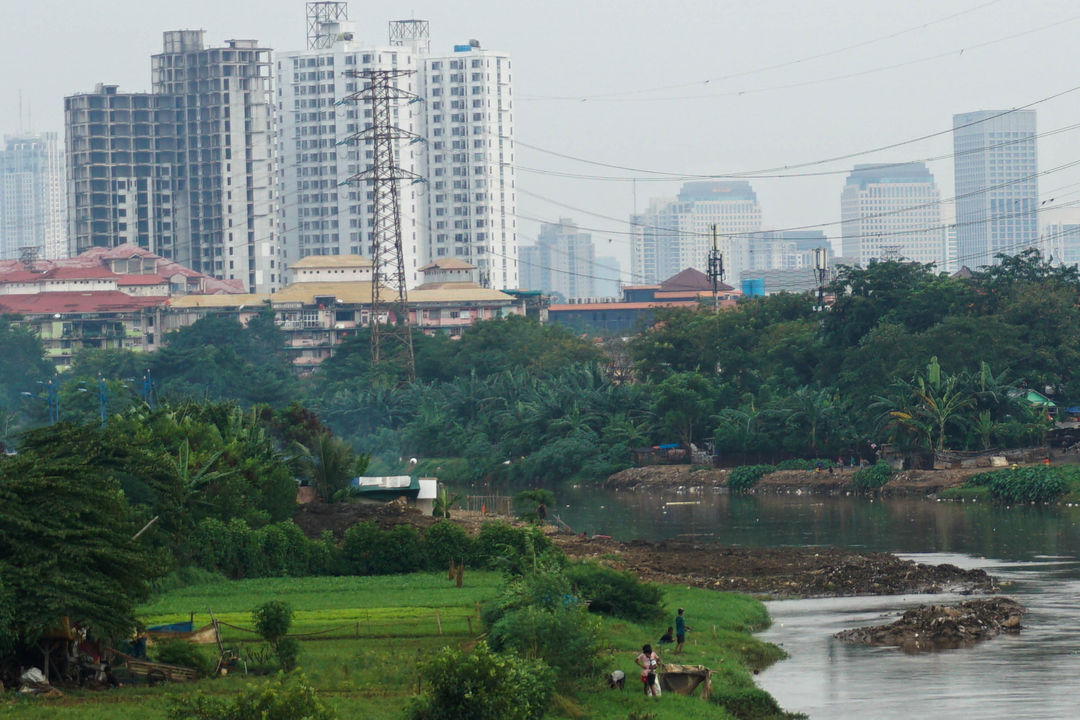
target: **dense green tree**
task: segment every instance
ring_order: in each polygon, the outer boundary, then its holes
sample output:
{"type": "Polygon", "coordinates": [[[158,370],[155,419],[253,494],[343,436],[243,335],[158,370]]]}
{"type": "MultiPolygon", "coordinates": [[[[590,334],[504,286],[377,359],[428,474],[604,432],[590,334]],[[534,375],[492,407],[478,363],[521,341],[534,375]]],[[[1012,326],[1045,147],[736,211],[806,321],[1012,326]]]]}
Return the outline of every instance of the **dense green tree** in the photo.
{"type": "Polygon", "coordinates": [[[8,595],[0,634],[6,633],[8,642],[33,644],[40,635],[65,617],[91,630],[97,637],[116,639],[127,637],[135,626],[134,611],[136,603],[148,596],[149,582],[165,568],[162,560],[144,543],[132,539],[139,526],[114,476],[79,450],[78,437],[71,435],[72,451],[44,456],[26,447],[17,456],[0,459],[0,555],[0,584],[8,595]]]}

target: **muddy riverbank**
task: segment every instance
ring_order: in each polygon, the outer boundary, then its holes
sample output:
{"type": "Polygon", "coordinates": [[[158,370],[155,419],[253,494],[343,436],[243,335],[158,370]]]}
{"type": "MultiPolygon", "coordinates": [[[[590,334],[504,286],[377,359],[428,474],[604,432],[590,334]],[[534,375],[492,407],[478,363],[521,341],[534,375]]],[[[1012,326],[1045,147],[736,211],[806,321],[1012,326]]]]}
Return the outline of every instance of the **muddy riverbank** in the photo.
{"type": "MultiPolygon", "coordinates": [[[[726,491],[730,470],[687,465],[671,465],[630,468],[613,475],[605,482],[604,488],[622,491],[654,488],[698,490],[726,491]]],[[[783,470],[764,475],[750,493],[796,493],[838,495],[855,492],[850,488],[855,469],[843,469],[815,471],[783,470]]],[[[986,471],[985,467],[948,470],[914,470],[897,472],[889,482],[876,492],[882,496],[933,495],[946,488],[960,486],[972,475],[986,471]]]]}
{"type": "Polygon", "coordinates": [[[926,565],[904,560],[889,553],[860,552],[837,548],[805,548],[797,547],[763,548],[725,547],[679,541],[646,542],[638,541],[624,543],[601,538],[595,539],[555,534],[552,539],[568,556],[593,559],[651,581],[774,597],[828,597],[942,592],[989,593],[998,589],[994,579],[982,570],[965,570],[952,565],[926,565]]]}

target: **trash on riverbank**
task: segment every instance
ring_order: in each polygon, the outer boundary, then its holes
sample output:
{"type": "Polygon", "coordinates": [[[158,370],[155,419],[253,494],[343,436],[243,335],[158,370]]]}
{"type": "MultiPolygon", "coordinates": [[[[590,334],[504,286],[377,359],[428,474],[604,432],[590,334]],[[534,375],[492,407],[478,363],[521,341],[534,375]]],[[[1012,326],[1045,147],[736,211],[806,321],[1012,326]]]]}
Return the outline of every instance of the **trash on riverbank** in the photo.
{"type": "Polygon", "coordinates": [[[878,646],[896,646],[907,652],[922,652],[967,647],[1005,632],[1019,632],[1025,608],[1014,600],[1005,596],[959,602],[954,605],[923,605],[907,611],[896,621],[887,625],[862,627],[836,633],[834,637],[846,642],[878,646]]]}

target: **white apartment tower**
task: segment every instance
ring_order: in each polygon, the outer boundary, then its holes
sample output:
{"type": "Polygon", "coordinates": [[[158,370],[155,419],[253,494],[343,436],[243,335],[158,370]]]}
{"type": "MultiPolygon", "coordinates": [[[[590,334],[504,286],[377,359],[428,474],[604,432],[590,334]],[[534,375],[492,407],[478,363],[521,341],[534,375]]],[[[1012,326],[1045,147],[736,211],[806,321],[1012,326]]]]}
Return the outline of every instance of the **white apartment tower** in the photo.
{"type": "Polygon", "coordinates": [[[482,286],[509,290],[519,286],[516,216],[515,158],[511,59],[506,54],[481,48],[476,40],[464,45],[456,45],[451,55],[424,58],[424,93],[426,100],[428,152],[428,241],[426,250],[429,258],[454,257],[478,267],[482,286]]]}
{"type": "Polygon", "coordinates": [[[53,259],[67,257],[63,155],[56,132],[5,136],[3,145],[0,149],[0,260],[18,258],[25,247],[40,257],[53,259]]]}
{"type": "Polygon", "coordinates": [[[932,174],[922,162],[857,165],[849,176],[841,196],[842,242],[842,257],[865,267],[874,260],[905,260],[934,265],[940,271],[946,270],[948,257],[948,236],[942,223],[940,195],[932,174]]]}
{"type": "Polygon", "coordinates": [[[389,22],[389,43],[361,41],[347,18],[346,2],[310,3],[307,50],[281,53],[276,59],[280,209],[284,258],[287,264],[309,255],[372,254],[372,187],[361,176],[370,166],[373,152],[362,134],[371,124],[371,105],[347,100],[363,88],[363,79],[351,77],[349,71],[392,69],[415,71],[396,80],[401,91],[394,114],[401,133],[395,145],[395,165],[416,178],[398,180],[403,253],[409,287],[423,283],[419,268],[441,258],[457,258],[478,267],[481,284],[496,288],[517,288],[518,282],[511,70],[509,56],[480,48],[477,42],[456,46],[448,56],[431,56],[428,23],[419,19],[389,22]]]}
{"type": "MultiPolygon", "coordinates": [[[[276,105],[278,133],[280,220],[284,262],[287,266],[309,255],[359,255],[372,258],[373,188],[367,180],[354,179],[370,167],[373,155],[370,141],[361,134],[371,127],[372,110],[369,102],[347,100],[363,89],[364,80],[350,74],[367,70],[412,70],[394,81],[404,96],[421,96],[421,57],[415,46],[365,43],[357,40],[351,24],[337,15],[326,18],[310,18],[318,29],[307,50],[278,53],[275,65],[277,76],[276,105]]],[[[418,269],[427,263],[424,247],[426,213],[422,210],[426,192],[422,183],[401,179],[398,186],[403,249],[408,286],[412,287],[424,282],[418,269]]],[[[420,103],[401,99],[394,110],[397,127],[404,131],[395,144],[395,165],[421,178],[424,173],[424,144],[413,140],[423,137],[425,111],[420,103]]]]}
{"type": "Polygon", "coordinates": [[[647,212],[632,217],[632,278],[634,282],[657,283],[689,267],[705,273],[708,269],[708,255],[712,248],[712,227],[716,225],[718,236],[717,246],[722,254],[726,277],[737,279],[742,271],[752,267],[753,235],[761,230],[761,210],[754,192],[747,181],[703,181],[685,183],[676,200],[653,200],[647,212]]]}

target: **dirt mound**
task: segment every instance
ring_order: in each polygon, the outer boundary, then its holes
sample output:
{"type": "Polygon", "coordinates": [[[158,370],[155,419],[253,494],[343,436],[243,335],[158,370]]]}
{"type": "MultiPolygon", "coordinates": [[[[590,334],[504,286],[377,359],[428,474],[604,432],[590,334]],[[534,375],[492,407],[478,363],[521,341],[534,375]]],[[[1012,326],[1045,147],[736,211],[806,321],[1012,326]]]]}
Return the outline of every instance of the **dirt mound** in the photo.
{"type": "Polygon", "coordinates": [[[319,538],[324,530],[330,530],[336,538],[341,539],[348,528],[359,522],[374,521],[382,530],[390,529],[401,524],[407,524],[421,529],[429,526],[435,522],[436,518],[423,514],[416,508],[402,501],[392,501],[387,503],[351,502],[329,504],[325,503],[310,503],[298,506],[293,520],[309,538],[319,538]]]}
{"type": "Polygon", "coordinates": [[[908,652],[916,652],[966,647],[1004,632],[1019,632],[1025,608],[1011,598],[995,597],[963,602],[953,605],[926,605],[904,612],[900,619],[888,625],[863,627],[836,633],[835,637],[847,642],[879,646],[897,646],[908,652]]]}
{"type": "Polygon", "coordinates": [[[752,548],[712,546],[679,541],[621,543],[605,539],[588,539],[575,536],[553,536],[554,541],[570,556],[591,558],[620,569],[627,570],[652,581],[779,597],[817,597],[950,592],[992,592],[997,589],[994,580],[982,570],[965,570],[952,565],[927,565],[901,559],[889,553],[855,552],[839,548],[752,548]]]}

